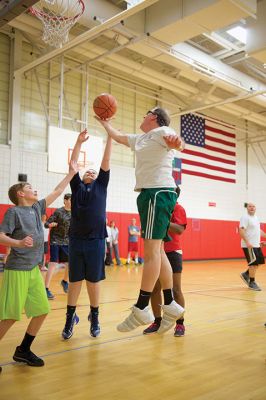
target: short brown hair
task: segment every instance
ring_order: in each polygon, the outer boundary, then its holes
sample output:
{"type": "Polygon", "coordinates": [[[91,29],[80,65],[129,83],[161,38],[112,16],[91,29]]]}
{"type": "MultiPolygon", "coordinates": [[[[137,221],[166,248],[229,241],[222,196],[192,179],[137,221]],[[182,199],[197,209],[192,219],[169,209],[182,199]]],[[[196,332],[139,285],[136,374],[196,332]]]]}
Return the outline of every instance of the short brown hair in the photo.
{"type": "Polygon", "coordinates": [[[17,192],[23,190],[26,185],[28,185],[30,184],[26,182],[22,182],[13,185],[9,188],[8,195],[10,200],[13,204],[18,205],[18,199],[17,192]]]}

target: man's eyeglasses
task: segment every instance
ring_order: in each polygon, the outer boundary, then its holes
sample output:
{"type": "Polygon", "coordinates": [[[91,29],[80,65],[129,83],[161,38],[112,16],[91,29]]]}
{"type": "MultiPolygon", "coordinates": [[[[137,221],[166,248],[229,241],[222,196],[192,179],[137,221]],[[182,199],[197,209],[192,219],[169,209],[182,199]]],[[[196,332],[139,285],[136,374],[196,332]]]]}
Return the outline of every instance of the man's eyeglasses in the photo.
{"type": "Polygon", "coordinates": [[[160,116],[154,111],[149,110],[146,114],[146,115],[151,114],[156,116],[157,118],[157,122],[159,125],[160,126],[167,126],[166,122],[163,117],[160,116]]]}

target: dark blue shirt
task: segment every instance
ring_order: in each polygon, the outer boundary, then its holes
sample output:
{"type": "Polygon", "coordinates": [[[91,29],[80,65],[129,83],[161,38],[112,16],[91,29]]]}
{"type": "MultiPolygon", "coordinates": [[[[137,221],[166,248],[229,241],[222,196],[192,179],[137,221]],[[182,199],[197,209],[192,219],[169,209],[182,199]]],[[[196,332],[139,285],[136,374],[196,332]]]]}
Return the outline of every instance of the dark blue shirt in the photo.
{"type": "Polygon", "coordinates": [[[69,233],[70,237],[86,239],[102,239],[107,237],[106,224],[106,206],[107,188],[109,181],[110,171],[105,171],[101,169],[96,180],[89,184],[84,184],[80,177],[78,172],[71,180],[70,184],[72,192],[71,201],[71,214],[70,229],[69,233]]]}

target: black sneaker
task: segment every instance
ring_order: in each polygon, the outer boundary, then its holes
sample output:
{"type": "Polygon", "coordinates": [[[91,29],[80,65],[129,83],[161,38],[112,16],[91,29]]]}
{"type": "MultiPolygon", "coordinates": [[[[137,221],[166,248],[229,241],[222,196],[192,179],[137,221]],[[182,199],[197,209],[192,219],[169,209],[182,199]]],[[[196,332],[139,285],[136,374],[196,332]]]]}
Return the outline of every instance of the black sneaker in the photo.
{"type": "Polygon", "coordinates": [[[75,312],[72,316],[68,314],[66,314],[66,321],[65,326],[62,332],[62,336],[64,340],[70,339],[73,335],[73,331],[74,325],[79,323],[79,318],[75,312]]]}
{"type": "Polygon", "coordinates": [[[48,288],[46,288],[46,292],[48,300],[53,300],[55,297],[52,293],[48,288]]]}
{"type": "Polygon", "coordinates": [[[69,285],[67,281],[61,280],[61,285],[63,289],[64,292],[67,293],[68,293],[68,287],[69,285]]]}
{"type": "Polygon", "coordinates": [[[241,278],[248,287],[249,285],[249,274],[246,272],[242,272],[240,275],[241,278]]]}
{"type": "Polygon", "coordinates": [[[152,334],[157,332],[160,326],[161,325],[155,322],[154,322],[146,328],[143,332],[144,335],[152,334]]]}
{"type": "Polygon", "coordinates": [[[249,289],[256,291],[261,291],[261,289],[257,284],[255,281],[253,281],[249,283],[249,286],[248,284],[249,289]]]}
{"type": "Polygon", "coordinates": [[[44,365],[44,361],[33,353],[30,350],[26,352],[21,351],[19,346],[18,346],[13,356],[13,360],[17,362],[20,362],[25,363],[30,366],[37,367],[45,366],[44,365]]]}
{"type": "Polygon", "coordinates": [[[98,318],[99,313],[97,312],[92,312],[88,315],[88,319],[91,323],[90,330],[90,335],[93,337],[98,337],[100,334],[100,327],[99,323],[98,318]]]}

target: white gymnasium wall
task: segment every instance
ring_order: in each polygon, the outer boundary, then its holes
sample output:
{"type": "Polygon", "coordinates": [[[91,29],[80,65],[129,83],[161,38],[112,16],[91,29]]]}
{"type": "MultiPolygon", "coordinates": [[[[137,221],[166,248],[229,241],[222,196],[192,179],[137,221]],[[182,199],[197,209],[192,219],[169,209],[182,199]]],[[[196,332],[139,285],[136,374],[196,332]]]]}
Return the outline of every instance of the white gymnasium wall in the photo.
{"type": "Polygon", "coordinates": [[[0,144],[7,144],[8,130],[8,116],[9,94],[9,87],[10,65],[10,42],[9,37],[0,33],[0,61],[1,59],[0,66],[0,144]]]}
{"type": "MultiPolygon", "coordinates": [[[[47,195],[63,177],[63,174],[47,173],[47,122],[40,94],[46,107],[50,114],[50,122],[53,126],[58,124],[58,106],[60,91],[58,75],[60,71],[60,65],[54,61],[47,65],[42,66],[38,69],[39,87],[34,73],[30,73],[22,79],[21,104],[21,136],[20,143],[21,147],[18,172],[28,174],[28,179],[38,190],[40,198],[47,195]],[[49,83],[48,78],[53,78],[49,83]]],[[[257,204],[259,219],[266,221],[266,194],[263,190],[263,184],[265,180],[265,174],[252,149],[249,147],[248,187],[246,184],[246,152],[244,143],[237,141],[237,184],[230,184],[184,175],[182,179],[182,190],[180,201],[186,208],[188,216],[192,218],[199,218],[229,220],[237,220],[243,212],[243,202],[248,201],[253,201],[257,204]],[[216,203],[216,207],[208,207],[208,201],[216,203]]],[[[89,74],[89,90],[88,127],[91,134],[105,137],[105,133],[93,117],[92,102],[96,95],[103,92],[110,92],[118,99],[119,107],[116,117],[113,122],[114,126],[130,133],[139,131],[139,126],[145,113],[155,105],[155,100],[139,93],[137,88],[128,83],[121,84],[121,80],[110,78],[106,83],[106,76],[99,71],[91,70],[89,74]],[[120,87],[114,84],[120,82],[120,87]]],[[[113,144],[111,176],[107,202],[107,210],[118,212],[137,212],[136,205],[136,194],[133,190],[135,181],[134,174],[134,153],[124,146],[113,144]]],[[[8,133],[7,129],[8,111],[9,53],[9,40],[6,35],[0,34],[0,54],[2,63],[0,69],[0,111],[1,115],[0,142],[7,145],[0,145],[0,203],[4,204],[9,203],[7,193],[10,184],[10,150],[8,144],[8,133]]],[[[79,120],[84,118],[84,101],[85,91],[84,76],[75,72],[70,72],[65,75],[64,97],[64,115],[79,120]]],[[[23,43],[23,60],[28,62],[34,59],[34,50],[29,44],[23,43]]],[[[78,131],[82,126],[65,118],[62,123],[64,128],[78,131]]],[[[179,118],[174,118],[171,125],[178,130],[179,118]]],[[[62,198],[54,202],[54,207],[62,206],[62,198]]],[[[165,106],[172,112],[176,111],[175,107],[165,106]]]]}

